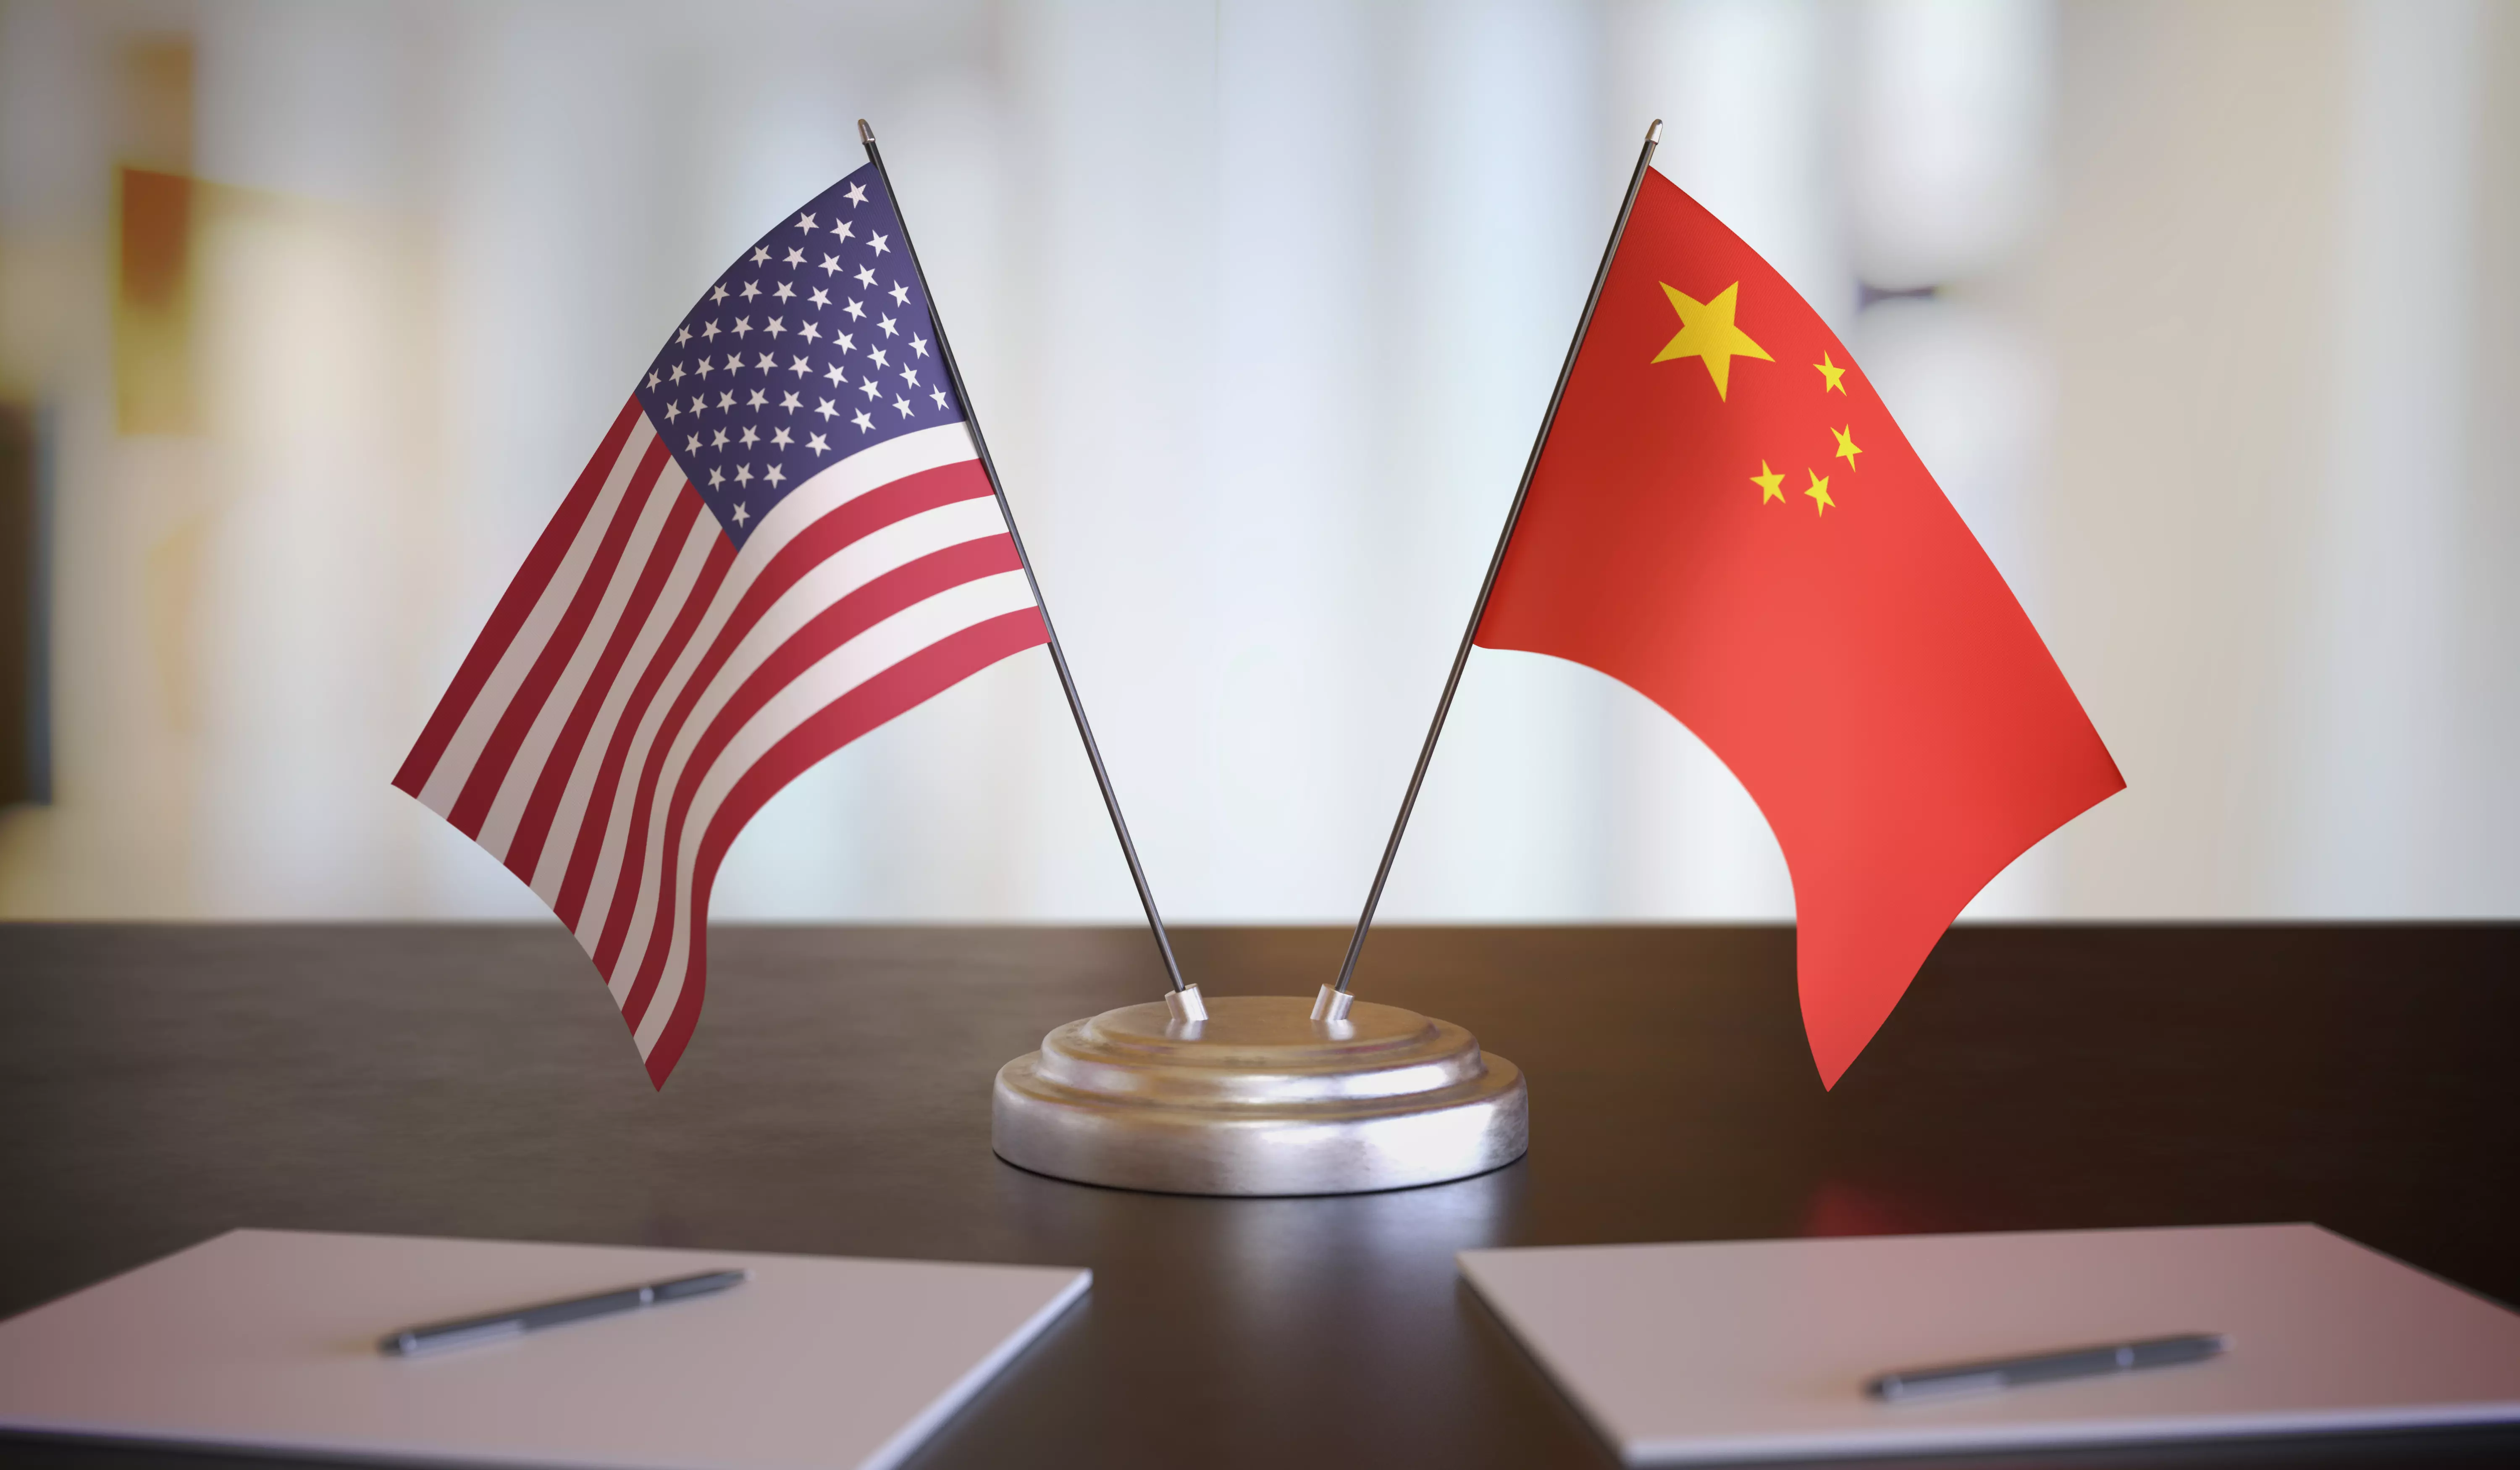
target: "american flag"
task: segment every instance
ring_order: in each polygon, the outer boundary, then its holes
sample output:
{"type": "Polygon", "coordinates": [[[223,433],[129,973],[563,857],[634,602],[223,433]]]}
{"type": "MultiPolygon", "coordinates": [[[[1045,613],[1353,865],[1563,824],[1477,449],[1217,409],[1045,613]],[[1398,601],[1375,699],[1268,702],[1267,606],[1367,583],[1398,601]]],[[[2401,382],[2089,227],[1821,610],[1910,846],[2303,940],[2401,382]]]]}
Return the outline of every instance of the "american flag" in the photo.
{"type": "Polygon", "coordinates": [[[871,162],[803,206],[746,250],[677,325],[500,601],[394,780],[522,878],[572,931],[605,979],[658,1088],[689,1043],[703,1000],[707,901],[721,859],[746,822],[783,786],[838,747],[993,663],[1047,640],[1046,625],[943,363],[933,318],[879,170],[871,162]]]}

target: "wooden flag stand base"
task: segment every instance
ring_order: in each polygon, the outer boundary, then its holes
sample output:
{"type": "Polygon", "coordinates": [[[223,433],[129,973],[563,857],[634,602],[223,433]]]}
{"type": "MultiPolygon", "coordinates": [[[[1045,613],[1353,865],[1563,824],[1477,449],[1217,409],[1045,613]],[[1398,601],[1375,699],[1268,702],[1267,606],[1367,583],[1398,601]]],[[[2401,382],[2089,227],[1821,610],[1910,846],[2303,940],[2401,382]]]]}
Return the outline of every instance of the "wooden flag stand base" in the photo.
{"type": "Polygon", "coordinates": [[[1397,1007],[1350,1001],[1326,987],[1321,1001],[1280,996],[1223,997],[1202,1004],[1194,987],[1168,1002],[1122,1007],[1055,1029],[1040,1049],[1006,1064],[995,1084],[993,1142],[999,1156],[1028,1171],[1092,1184],[1182,1194],[1259,1196],[1355,1193],[1429,1184],[1492,1171],[1521,1157],[1527,1146],[1527,1092],[1518,1067],[1482,1049],[1465,1029],[1397,1007]]]}

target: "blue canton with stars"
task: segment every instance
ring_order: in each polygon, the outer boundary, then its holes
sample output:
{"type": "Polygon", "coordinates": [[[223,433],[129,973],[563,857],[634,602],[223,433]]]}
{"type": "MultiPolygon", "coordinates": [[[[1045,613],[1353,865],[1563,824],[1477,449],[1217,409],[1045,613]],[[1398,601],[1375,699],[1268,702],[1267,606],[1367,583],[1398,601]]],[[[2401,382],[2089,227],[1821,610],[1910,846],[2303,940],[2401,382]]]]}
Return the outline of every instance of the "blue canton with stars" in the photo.
{"type": "Polygon", "coordinates": [[[963,420],[944,368],[922,284],[903,242],[897,211],[872,162],[842,179],[763,237],[702,295],[644,375],[636,394],[685,474],[738,548],[778,502],[821,469],[862,449],[908,432],[963,420]]]}

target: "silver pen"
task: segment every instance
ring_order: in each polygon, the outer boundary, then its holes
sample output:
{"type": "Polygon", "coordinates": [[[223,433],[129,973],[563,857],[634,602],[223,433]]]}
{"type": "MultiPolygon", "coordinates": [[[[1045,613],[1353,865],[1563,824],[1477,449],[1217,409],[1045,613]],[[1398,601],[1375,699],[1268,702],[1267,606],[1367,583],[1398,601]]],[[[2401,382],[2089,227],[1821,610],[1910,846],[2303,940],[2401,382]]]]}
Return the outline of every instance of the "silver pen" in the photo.
{"type": "Polygon", "coordinates": [[[726,1290],[750,1278],[750,1270],[742,1269],[707,1272],[479,1315],[424,1324],[389,1333],[380,1340],[379,1351],[394,1357],[463,1347],[518,1336],[526,1332],[726,1290]]]}
{"type": "Polygon", "coordinates": [[[2190,1333],[2173,1336],[1884,1373],[1867,1382],[1866,1393],[1888,1403],[1997,1391],[2017,1386],[2200,1362],[2224,1354],[2231,1343],[2226,1334],[2190,1333]]]}

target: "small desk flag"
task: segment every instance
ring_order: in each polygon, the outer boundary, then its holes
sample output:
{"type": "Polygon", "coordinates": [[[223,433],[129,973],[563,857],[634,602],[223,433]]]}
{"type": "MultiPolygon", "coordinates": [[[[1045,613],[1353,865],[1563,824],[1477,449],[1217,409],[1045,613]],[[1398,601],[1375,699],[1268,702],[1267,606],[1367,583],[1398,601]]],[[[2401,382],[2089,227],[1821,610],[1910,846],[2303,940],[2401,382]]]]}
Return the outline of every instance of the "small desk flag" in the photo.
{"type": "Polygon", "coordinates": [[[1943,931],[1987,882],[2041,837],[2125,785],[2119,771],[2029,619],[1841,343],[1778,272],[1684,192],[1647,169],[1474,638],[1478,645],[1565,657],[1626,683],[1688,726],[1743,783],[1775,832],[1790,869],[1797,912],[1799,990],[1809,1042],[1823,1084],[1831,1088],[1884,1021],[1943,931]]]}
{"type": "Polygon", "coordinates": [[[925,293],[878,168],[871,162],[803,206],[742,253],[676,326],[502,598],[393,781],[502,861],[568,925],[608,985],[654,1084],[660,1088],[690,1040],[704,995],[707,906],[719,864],[741,828],[779,789],[836,748],[995,662],[1048,640],[1045,622],[945,368],[925,293]]]}

